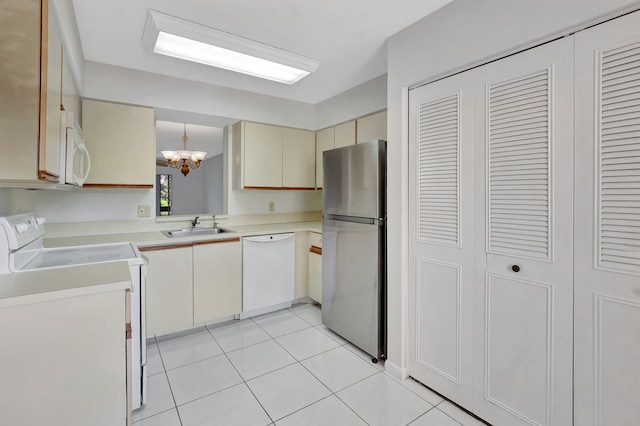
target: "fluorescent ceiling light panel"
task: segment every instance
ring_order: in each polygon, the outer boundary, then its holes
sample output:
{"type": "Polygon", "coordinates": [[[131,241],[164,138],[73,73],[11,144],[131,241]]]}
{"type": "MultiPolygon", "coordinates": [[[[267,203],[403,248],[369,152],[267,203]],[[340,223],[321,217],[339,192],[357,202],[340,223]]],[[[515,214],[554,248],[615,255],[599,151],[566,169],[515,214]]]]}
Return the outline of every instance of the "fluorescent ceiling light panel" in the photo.
{"type": "Polygon", "coordinates": [[[315,71],[319,65],[318,61],[247,39],[155,11],[149,10],[143,35],[143,42],[147,48],[155,53],[204,64],[287,84],[293,84],[315,71]]]}

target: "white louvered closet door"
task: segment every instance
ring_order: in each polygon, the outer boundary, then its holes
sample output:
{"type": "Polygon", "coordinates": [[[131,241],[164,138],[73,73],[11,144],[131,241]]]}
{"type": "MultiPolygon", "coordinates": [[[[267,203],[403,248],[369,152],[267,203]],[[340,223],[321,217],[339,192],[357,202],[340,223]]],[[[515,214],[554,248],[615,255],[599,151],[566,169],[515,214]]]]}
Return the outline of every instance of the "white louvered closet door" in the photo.
{"type": "Polygon", "coordinates": [[[410,221],[409,311],[408,364],[411,376],[465,407],[470,407],[472,399],[472,338],[473,243],[473,74],[468,72],[409,91],[410,117],[409,146],[410,195],[409,199],[410,221]]]}
{"type": "Polygon", "coordinates": [[[640,13],[634,13],[576,34],[576,149],[575,286],[575,425],[628,426],[640,424],[640,39],[640,13]]]}
{"type": "Polygon", "coordinates": [[[474,413],[495,425],[572,425],[572,340],[573,156],[572,111],[573,89],[573,39],[568,37],[478,68],[475,78],[476,96],[476,265],[474,296],[474,413]]]}

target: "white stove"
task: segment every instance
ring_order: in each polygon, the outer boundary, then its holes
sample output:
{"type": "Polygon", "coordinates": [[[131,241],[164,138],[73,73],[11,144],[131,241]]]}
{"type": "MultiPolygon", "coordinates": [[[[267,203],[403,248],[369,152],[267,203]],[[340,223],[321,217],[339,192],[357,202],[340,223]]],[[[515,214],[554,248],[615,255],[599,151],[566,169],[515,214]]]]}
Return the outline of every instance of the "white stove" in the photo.
{"type": "Polygon", "coordinates": [[[146,341],[144,316],[145,308],[145,279],[141,269],[145,261],[133,243],[120,243],[53,248],[44,248],[43,242],[45,218],[38,215],[33,211],[9,216],[0,217],[0,274],[20,273],[29,271],[68,267],[87,264],[120,261],[128,261],[132,285],[131,299],[132,355],[131,373],[133,378],[131,389],[133,411],[146,402],[146,341]]]}

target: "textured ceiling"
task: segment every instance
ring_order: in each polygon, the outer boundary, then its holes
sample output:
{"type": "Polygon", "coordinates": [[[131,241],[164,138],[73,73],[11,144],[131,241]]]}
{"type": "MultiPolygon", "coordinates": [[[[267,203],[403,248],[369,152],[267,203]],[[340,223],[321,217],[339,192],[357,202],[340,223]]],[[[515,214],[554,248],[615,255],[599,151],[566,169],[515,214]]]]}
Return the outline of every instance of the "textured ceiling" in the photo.
{"type": "Polygon", "coordinates": [[[274,96],[315,104],[387,72],[386,39],[390,36],[450,2],[451,0],[275,0],[134,0],[73,0],[84,55],[87,60],[274,96]],[[148,9],[152,9],[315,59],[321,62],[320,68],[313,74],[291,86],[155,54],[145,50],[141,40],[148,9]]]}

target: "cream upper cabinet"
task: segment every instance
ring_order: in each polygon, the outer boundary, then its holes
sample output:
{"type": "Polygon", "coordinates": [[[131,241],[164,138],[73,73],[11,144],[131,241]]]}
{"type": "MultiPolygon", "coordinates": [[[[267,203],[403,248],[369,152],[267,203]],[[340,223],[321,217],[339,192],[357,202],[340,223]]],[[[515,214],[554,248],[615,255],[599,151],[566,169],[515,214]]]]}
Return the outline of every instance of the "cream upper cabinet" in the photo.
{"type": "Polygon", "coordinates": [[[282,128],[275,126],[248,122],[244,124],[243,140],[244,142],[243,156],[244,162],[244,184],[245,188],[249,187],[264,188],[282,188],[282,128]]]}
{"type": "Polygon", "coordinates": [[[62,91],[61,95],[62,99],[62,107],[64,111],[71,112],[75,115],[76,120],[80,123],[81,122],[82,104],[75,82],[73,75],[71,71],[70,64],[66,52],[63,52],[62,59],[62,91]]]}
{"type": "Polygon", "coordinates": [[[5,136],[0,141],[0,149],[11,154],[11,161],[6,162],[0,173],[0,186],[39,187],[58,182],[59,164],[60,110],[60,85],[62,44],[53,6],[48,0],[24,0],[19,2],[3,2],[3,15],[12,18],[3,20],[0,30],[0,37],[9,48],[0,49],[0,61],[3,65],[0,71],[0,128],[5,136]]]}
{"type": "Polygon", "coordinates": [[[45,107],[44,118],[45,127],[44,132],[40,137],[41,142],[39,152],[39,178],[45,180],[58,181],[60,170],[61,117],[62,89],[61,85],[62,79],[62,65],[63,50],[60,30],[51,2],[48,6],[47,31],[48,37],[46,53],[47,59],[42,62],[41,71],[42,90],[46,90],[46,102],[41,107],[45,107]]]}
{"type": "Polygon", "coordinates": [[[334,127],[335,131],[334,138],[334,148],[338,148],[346,146],[353,145],[356,143],[356,122],[357,121],[354,120],[338,125],[334,127]]]}
{"type": "Polygon", "coordinates": [[[326,129],[316,132],[316,188],[322,188],[323,184],[323,152],[334,148],[335,128],[331,127],[331,128],[326,129]]]}
{"type": "Polygon", "coordinates": [[[140,248],[149,263],[149,270],[146,280],[146,329],[148,337],[165,334],[191,328],[193,323],[192,248],[190,243],[180,247],[164,246],[140,248]]]}
{"type": "Polygon", "coordinates": [[[200,324],[209,321],[237,314],[242,311],[242,246],[239,238],[234,238],[230,240],[219,240],[193,244],[193,299],[194,309],[193,324],[200,324]]]}
{"type": "Polygon", "coordinates": [[[284,127],[282,135],[282,187],[286,189],[315,189],[315,132],[306,130],[285,128],[284,127]]]}
{"type": "Polygon", "coordinates": [[[91,171],[84,187],[131,187],[152,188],[155,180],[155,128],[153,108],[90,100],[84,100],[82,104],[82,124],[85,135],[87,148],[91,156],[91,171]]]}
{"type": "Polygon", "coordinates": [[[357,143],[360,143],[378,139],[387,140],[387,115],[386,110],[357,119],[357,143]]]}
{"type": "Polygon", "coordinates": [[[240,189],[315,189],[315,132],[306,130],[289,128],[243,121],[234,124],[232,128],[233,156],[233,187],[240,189]]]}
{"type": "Polygon", "coordinates": [[[332,149],[356,144],[356,121],[353,120],[333,127],[327,128],[316,132],[316,187],[322,190],[323,182],[323,152],[332,149]]]}

